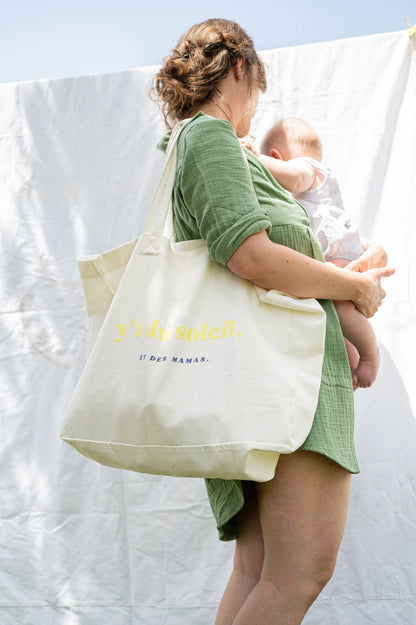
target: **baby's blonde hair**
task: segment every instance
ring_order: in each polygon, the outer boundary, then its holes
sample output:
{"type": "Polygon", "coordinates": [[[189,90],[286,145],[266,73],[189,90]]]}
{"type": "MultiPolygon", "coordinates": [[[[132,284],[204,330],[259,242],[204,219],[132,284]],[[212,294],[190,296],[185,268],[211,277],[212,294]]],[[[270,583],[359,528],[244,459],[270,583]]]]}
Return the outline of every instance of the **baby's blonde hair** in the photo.
{"type": "Polygon", "coordinates": [[[294,158],[298,156],[308,156],[317,160],[322,160],[322,145],[319,137],[314,129],[305,121],[299,118],[292,117],[281,120],[270,129],[263,140],[261,148],[262,153],[269,155],[271,149],[276,149],[284,153],[290,153],[290,158],[294,158]]]}

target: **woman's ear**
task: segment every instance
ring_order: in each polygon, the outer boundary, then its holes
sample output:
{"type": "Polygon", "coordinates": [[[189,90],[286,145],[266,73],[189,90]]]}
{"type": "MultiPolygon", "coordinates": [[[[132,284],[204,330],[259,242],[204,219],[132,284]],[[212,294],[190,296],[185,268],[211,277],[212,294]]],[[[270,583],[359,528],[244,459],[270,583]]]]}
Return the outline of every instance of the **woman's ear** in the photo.
{"type": "Polygon", "coordinates": [[[244,69],[243,60],[240,56],[233,67],[234,76],[236,80],[240,80],[244,74],[244,69]]]}
{"type": "Polygon", "coordinates": [[[279,160],[284,160],[282,155],[280,151],[274,148],[269,151],[269,156],[270,156],[279,160]]]}

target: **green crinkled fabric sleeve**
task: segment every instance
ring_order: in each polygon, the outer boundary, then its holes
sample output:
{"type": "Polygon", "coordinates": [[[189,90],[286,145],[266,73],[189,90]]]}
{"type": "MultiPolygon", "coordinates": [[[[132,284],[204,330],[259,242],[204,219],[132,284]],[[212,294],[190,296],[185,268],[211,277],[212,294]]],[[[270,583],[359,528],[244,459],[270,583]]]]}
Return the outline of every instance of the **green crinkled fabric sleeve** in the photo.
{"type": "Polygon", "coordinates": [[[177,174],[174,190],[174,210],[180,211],[180,219],[175,220],[175,240],[194,238],[196,233],[206,241],[211,259],[225,265],[233,253],[248,236],[271,228],[271,223],[265,210],[260,205],[253,186],[247,163],[240,144],[230,123],[200,114],[194,120],[183,132],[178,142],[178,157],[177,174]]]}

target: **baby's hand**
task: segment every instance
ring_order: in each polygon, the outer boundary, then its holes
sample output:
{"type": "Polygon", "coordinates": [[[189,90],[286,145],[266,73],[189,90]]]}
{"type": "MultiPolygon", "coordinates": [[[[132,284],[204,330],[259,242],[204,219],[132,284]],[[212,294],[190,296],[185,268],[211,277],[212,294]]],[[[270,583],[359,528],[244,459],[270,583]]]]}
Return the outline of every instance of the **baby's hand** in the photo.
{"type": "Polygon", "coordinates": [[[253,143],[245,139],[240,139],[241,144],[246,148],[250,150],[256,157],[259,157],[260,155],[259,151],[255,148],[253,143]]]}

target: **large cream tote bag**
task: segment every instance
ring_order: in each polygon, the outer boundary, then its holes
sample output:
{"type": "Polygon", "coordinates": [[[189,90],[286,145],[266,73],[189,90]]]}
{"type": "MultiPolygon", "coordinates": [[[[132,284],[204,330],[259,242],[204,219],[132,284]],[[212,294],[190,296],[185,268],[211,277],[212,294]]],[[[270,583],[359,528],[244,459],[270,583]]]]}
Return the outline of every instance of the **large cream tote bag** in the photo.
{"type": "Polygon", "coordinates": [[[280,453],[291,453],[302,444],[310,431],[318,399],[325,338],[325,313],[315,299],[297,299],[280,293],[259,288],[209,258],[205,240],[174,243],[172,233],[171,197],[176,164],[175,144],[184,122],[175,127],[168,149],[166,165],[149,210],[143,234],[136,240],[103,254],[81,259],[79,264],[90,321],[90,350],[86,364],[67,411],[61,431],[61,438],[86,456],[105,465],[146,473],[194,477],[214,477],[267,481],[273,477],[280,453]]]}

